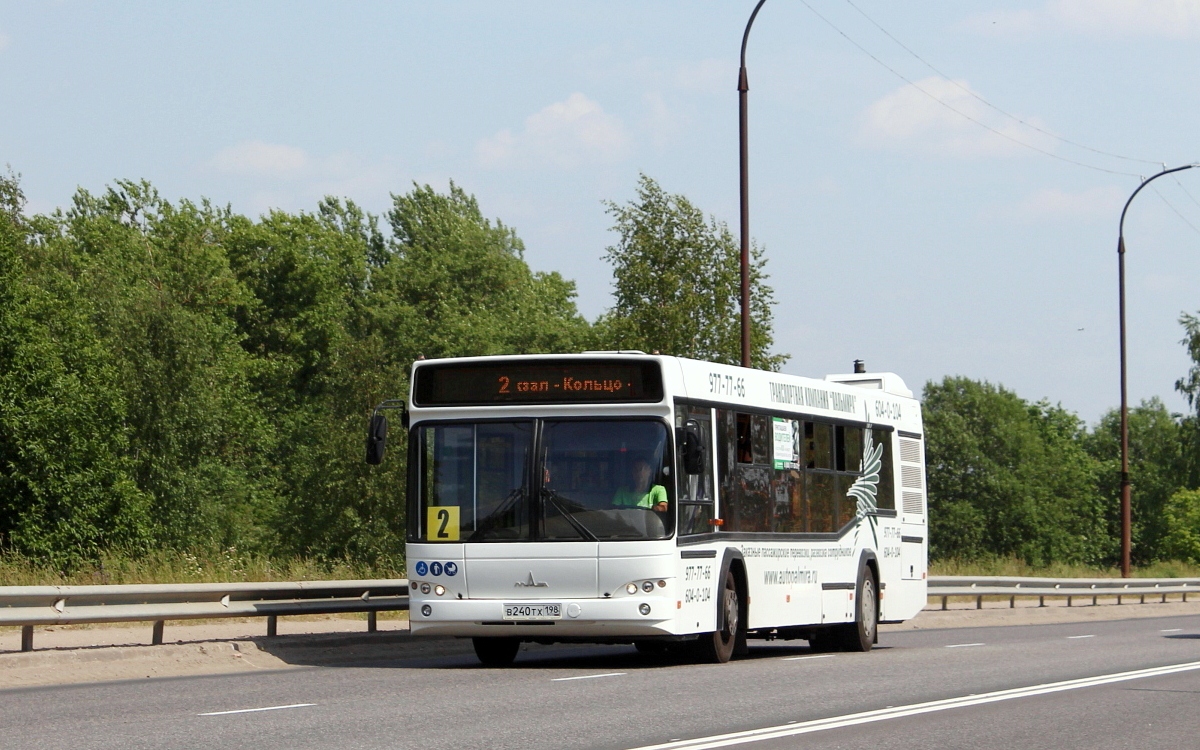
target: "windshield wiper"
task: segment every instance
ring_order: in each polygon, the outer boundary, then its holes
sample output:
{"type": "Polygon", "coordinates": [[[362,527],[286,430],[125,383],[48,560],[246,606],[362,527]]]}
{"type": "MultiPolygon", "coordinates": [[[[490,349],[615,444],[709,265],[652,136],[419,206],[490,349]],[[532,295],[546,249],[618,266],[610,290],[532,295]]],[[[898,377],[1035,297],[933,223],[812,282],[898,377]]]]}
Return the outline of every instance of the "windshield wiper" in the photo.
{"type": "Polygon", "coordinates": [[[485,534],[493,530],[499,524],[503,514],[507,513],[517,501],[526,498],[526,489],[518,486],[511,491],[494,511],[481,521],[476,531],[471,534],[466,541],[480,541],[485,534]]]}
{"type": "Polygon", "coordinates": [[[548,488],[543,488],[544,497],[549,500],[562,516],[572,527],[577,532],[585,539],[591,541],[598,541],[598,537],[576,518],[571,511],[564,506],[563,502],[572,502],[558,494],[555,490],[548,488]]]}

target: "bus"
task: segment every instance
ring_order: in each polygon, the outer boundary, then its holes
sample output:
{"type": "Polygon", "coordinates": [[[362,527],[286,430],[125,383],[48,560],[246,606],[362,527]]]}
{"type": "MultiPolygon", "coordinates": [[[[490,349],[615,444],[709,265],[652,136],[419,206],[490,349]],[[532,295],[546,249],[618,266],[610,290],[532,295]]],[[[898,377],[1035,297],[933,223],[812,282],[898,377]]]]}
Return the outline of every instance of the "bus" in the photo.
{"type": "Polygon", "coordinates": [[[806,639],[814,650],[870,651],[879,625],[911,619],[926,604],[927,528],[921,408],[901,378],[891,373],[867,373],[858,361],[852,373],[814,379],[640,352],[590,352],[581,354],[501,356],[421,360],[413,364],[408,399],[382,403],[371,418],[366,460],[382,461],[387,432],[386,408],[400,409],[407,434],[407,549],[411,634],[471,637],[478,658],[489,667],[511,664],[523,642],[631,643],[641,652],[683,651],[716,664],[745,653],[748,639],[806,639]]]}

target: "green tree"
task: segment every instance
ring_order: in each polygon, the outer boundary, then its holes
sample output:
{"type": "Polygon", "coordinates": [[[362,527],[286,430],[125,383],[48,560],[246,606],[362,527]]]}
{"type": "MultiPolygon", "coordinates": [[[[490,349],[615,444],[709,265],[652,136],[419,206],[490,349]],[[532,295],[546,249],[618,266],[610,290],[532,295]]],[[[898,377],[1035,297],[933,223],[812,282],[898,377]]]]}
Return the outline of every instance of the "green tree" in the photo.
{"type": "MultiPolygon", "coordinates": [[[[1172,415],[1158,398],[1152,398],[1129,411],[1129,437],[1132,531],[1132,556],[1135,562],[1143,563],[1163,558],[1166,553],[1162,546],[1167,527],[1164,511],[1167,501],[1186,481],[1186,458],[1183,426],[1178,415],[1172,415]]],[[[1110,410],[1102,418],[1085,442],[1088,452],[1099,461],[1098,490],[1104,500],[1111,534],[1120,534],[1120,410],[1110,410]]]]}
{"type": "Polygon", "coordinates": [[[37,226],[45,221],[27,222],[22,215],[24,200],[15,176],[0,176],[0,544],[23,554],[43,558],[66,569],[109,548],[136,552],[148,547],[147,499],[132,479],[134,467],[129,459],[128,404],[118,384],[119,370],[105,343],[96,335],[88,318],[93,303],[70,276],[56,275],[34,277],[26,261],[37,241],[37,226]]]}
{"type": "Polygon", "coordinates": [[[1044,401],[1032,405],[1002,387],[961,377],[946,377],[941,383],[927,382],[924,392],[924,419],[926,436],[931,554],[932,558],[974,558],[986,555],[1016,556],[1036,565],[1052,561],[1095,562],[1110,559],[1114,551],[1100,499],[1095,491],[1097,464],[1083,449],[1084,426],[1076,416],[1044,401]]]}
{"type": "Polygon", "coordinates": [[[1179,490],[1170,497],[1164,506],[1164,515],[1166,531],[1163,540],[1163,551],[1165,556],[1170,559],[1200,563],[1200,490],[1179,490]]]}
{"type": "Polygon", "coordinates": [[[1185,484],[1190,488],[1200,488],[1200,316],[1185,314],[1181,315],[1180,322],[1185,330],[1185,337],[1182,341],[1192,361],[1192,365],[1187,375],[1176,382],[1176,389],[1186,397],[1194,412],[1181,421],[1181,439],[1184,458],[1185,484]]]}
{"type": "Polygon", "coordinates": [[[475,198],[451,182],[449,194],[439,194],[428,186],[417,186],[405,195],[393,196],[393,207],[388,216],[393,236],[386,255],[372,272],[372,307],[376,325],[398,345],[397,353],[412,361],[416,356],[437,357],[499,354],[576,352],[590,344],[590,326],[577,312],[575,284],[556,273],[533,273],[523,259],[524,245],[511,227],[484,218],[475,198]]]}
{"type": "MultiPolygon", "coordinates": [[[[615,304],[597,322],[597,335],[603,347],[615,349],[638,349],[731,364],[741,363],[740,314],[740,248],[725,224],[705,217],[685,196],[667,194],[652,178],[640,175],[636,199],[626,205],[606,204],[619,240],[603,256],[613,267],[615,304]]],[[[773,291],[767,283],[766,260],[760,248],[751,248],[751,364],[759,369],[778,370],[789,356],[769,353],[773,342],[773,291]]]]}
{"type": "Polygon", "coordinates": [[[273,427],[264,415],[251,381],[254,362],[243,349],[232,313],[247,293],[230,269],[223,246],[231,216],[228,211],[184,201],[175,207],[146,183],[120,181],[99,195],[79,190],[70,209],[41,219],[27,258],[39,285],[70,284],[77,286],[93,330],[109,355],[126,408],[124,416],[135,483],[151,502],[145,518],[159,544],[180,549],[237,545],[271,549],[269,520],[277,483],[269,460],[275,440],[273,427]]]}
{"type": "Polygon", "coordinates": [[[279,442],[275,456],[284,495],[275,520],[280,552],[376,561],[401,559],[403,541],[403,454],[374,472],[362,462],[362,442],[366,414],[402,377],[370,329],[371,262],[382,257],[384,242],[376,221],[352,203],[326,198],[315,214],[274,211],[257,222],[242,218],[235,220],[227,242],[232,267],[251,295],[236,311],[244,348],[256,359],[255,384],[278,430],[279,442]]]}

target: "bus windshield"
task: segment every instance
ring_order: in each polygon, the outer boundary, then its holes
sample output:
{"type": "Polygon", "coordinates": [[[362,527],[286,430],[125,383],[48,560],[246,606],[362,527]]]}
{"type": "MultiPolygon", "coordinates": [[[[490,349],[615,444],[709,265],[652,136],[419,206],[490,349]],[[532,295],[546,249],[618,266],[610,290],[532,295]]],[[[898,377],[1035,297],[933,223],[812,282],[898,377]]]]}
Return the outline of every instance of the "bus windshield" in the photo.
{"type": "Polygon", "coordinates": [[[674,497],[667,427],[662,421],[646,419],[615,420],[560,420],[460,423],[419,426],[414,432],[418,465],[417,516],[412,535],[414,542],[588,541],[662,539],[672,534],[674,497]]]}

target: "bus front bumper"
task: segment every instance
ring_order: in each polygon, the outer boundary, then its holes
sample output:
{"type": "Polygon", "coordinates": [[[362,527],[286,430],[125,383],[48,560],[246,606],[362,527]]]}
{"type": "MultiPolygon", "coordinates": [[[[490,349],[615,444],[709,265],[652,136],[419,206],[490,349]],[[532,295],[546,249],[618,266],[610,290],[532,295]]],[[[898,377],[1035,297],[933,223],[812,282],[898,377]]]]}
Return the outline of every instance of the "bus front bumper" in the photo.
{"type": "Polygon", "coordinates": [[[600,638],[674,635],[676,601],[648,595],[606,599],[524,600],[410,598],[410,632],[414,634],[468,636],[515,636],[553,639],[560,636],[574,638],[593,636],[600,638]],[[506,608],[513,606],[541,607],[549,603],[559,605],[559,617],[551,619],[521,619],[505,617],[506,608]]]}

